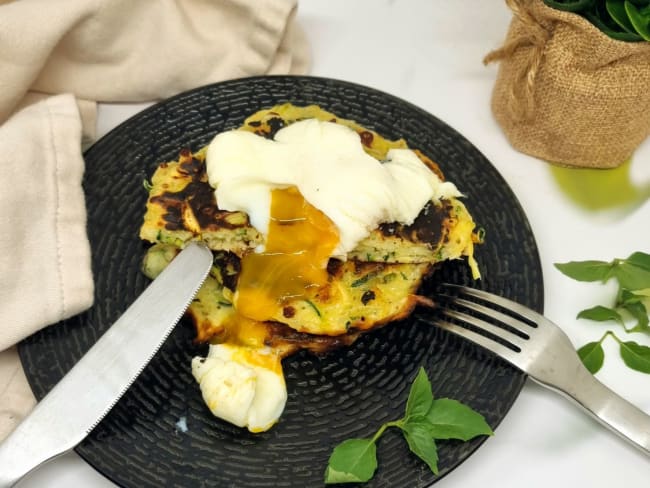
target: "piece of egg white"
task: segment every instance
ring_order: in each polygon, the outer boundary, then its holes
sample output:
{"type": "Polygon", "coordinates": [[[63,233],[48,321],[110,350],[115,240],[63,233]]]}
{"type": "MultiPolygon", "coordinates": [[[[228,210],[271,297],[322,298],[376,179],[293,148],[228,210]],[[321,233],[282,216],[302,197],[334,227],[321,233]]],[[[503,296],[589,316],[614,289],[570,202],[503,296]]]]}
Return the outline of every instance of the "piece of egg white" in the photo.
{"type": "Polygon", "coordinates": [[[365,152],[359,136],[354,130],[339,124],[308,119],[284,127],[276,133],[273,141],[249,132],[237,130],[223,132],[215,136],[208,147],[206,158],[206,169],[210,185],[214,188],[219,207],[224,210],[246,212],[253,226],[266,237],[268,232],[272,189],[295,186],[309,203],[327,215],[339,231],[339,242],[331,255],[343,259],[363,239],[382,222],[399,222],[407,225],[411,224],[428,201],[461,195],[451,182],[443,182],[409,149],[392,149],[387,153],[386,161],[382,163],[365,152]]]}
{"type": "MultiPolygon", "coordinates": [[[[245,427],[252,432],[266,431],[277,422],[284,409],[287,398],[287,390],[281,367],[271,369],[259,366],[266,361],[246,361],[254,354],[268,355],[273,353],[269,348],[254,349],[228,344],[210,345],[207,357],[195,357],[192,361],[192,374],[200,386],[203,398],[213,415],[240,427],[245,427]]],[[[279,366],[279,358],[275,364],[279,366]]]]}

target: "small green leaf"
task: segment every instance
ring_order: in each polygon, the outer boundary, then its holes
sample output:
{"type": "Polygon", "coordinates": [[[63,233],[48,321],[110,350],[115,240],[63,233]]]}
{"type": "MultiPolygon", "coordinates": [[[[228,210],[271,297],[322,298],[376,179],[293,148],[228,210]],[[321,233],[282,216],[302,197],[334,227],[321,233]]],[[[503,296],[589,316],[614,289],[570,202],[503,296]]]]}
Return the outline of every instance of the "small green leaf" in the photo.
{"type": "Polygon", "coordinates": [[[630,1],[625,1],[624,5],[629,19],[638,34],[646,40],[650,42],[650,14],[648,11],[648,7],[643,7],[640,9],[630,1]]]}
{"type": "Polygon", "coordinates": [[[434,474],[438,474],[438,468],[437,464],[438,460],[437,448],[435,442],[431,434],[428,423],[412,422],[408,422],[403,425],[402,429],[405,438],[411,451],[427,464],[434,474]]]}
{"type": "Polygon", "coordinates": [[[646,330],[650,330],[648,312],[646,307],[641,301],[633,302],[635,301],[630,301],[625,303],[621,306],[635,318],[637,322],[635,326],[628,330],[628,332],[642,332],[646,330]]]}
{"type": "Polygon", "coordinates": [[[620,342],[620,354],[624,362],[629,368],[645,373],[650,374],[650,347],[631,341],[626,342],[620,342]]]}
{"type": "Polygon", "coordinates": [[[424,368],[420,367],[417,375],[412,384],[409,394],[406,407],[406,418],[414,416],[422,416],[426,415],[430,408],[433,400],[433,396],[430,383],[424,368]]]}
{"type": "Polygon", "coordinates": [[[365,482],[371,479],[377,467],[376,450],[376,444],[370,439],[348,439],[335,447],[329,459],[325,474],[325,483],[338,483],[365,482]]]}
{"type": "Polygon", "coordinates": [[[555,263],[555,267],[564,274],[575,280],[589,282],[602,281],[606,281],[611,277],[611,273],[613,268],[613,264],[602,261],[592,260],[586,261],[575,261],[564,263],[555,263]]]}
{"type": "Polygon", "coordinates": [[[619,313],[615,310],[610,308],[598,305],[594,307],[580,311],[577,316],[578,320],[579,318],[586,319],[596,321],[606,321],[613,320],[623,325],[623,319],[619,313]]]}
{"type": "Polygon", "coordinates": [[[437,439],[459,439],[465,441],[473,438],[479,435],[492,435],[493,431],[487,423],[482,415],[469,407],[455,400],[445,398],[433,400],[431,407],[426,415],[427,421],[431,424],[430,431],[433,437],[437,439]]]}
{"type": "Polygon", "coordinates": [[[635,262],[627,260],[623,260],[614,267],[612,273],[617,279],[621,287],[630,290],[638,290],[648,288],[650,287],[650,269],[647,269],[643,266],[638,266],[635,262]]]}
{"type": "Polygon", "coordinates": [[[650,254],[642,252],[635,252],[629,256],[626,260],[628,263],[643,269],[650,271],[650,254]]]}
{"type": "Polygon", "coordinates": [[[600,341],[588,343],[579,348],[577,352],[582,362],[590,373],[595,374],[600,370],[604,362],[604,352],[600,341]]]}
{"type": "Polygon", "coordinates": [[[568,0],[564,1],[560,0],[544,0],[544,3],[551,7],[561,10],[573,12],[579,12],[591,6],[594,0],[568,0]]]}
{"type": "Polygon", "coordinates": [[[638,34],[618,30],[618,26],[612,20],[609,24],[601,19],[596,13],[589,11],[584,12],[584,16],[606,35],[614,39],[627,42],[632,42],[643,41],[643,38],[638,34]],[[614,24],[614,26],[608,25],[610,24],[614,24]]]}
{"type": "Polygon", "coordinates": [[[626,305],[632,303],[637,303],[644,299],[645,297],[629,290],[622,288],[619,291],[619,295],[617,299],[617,305],[620,306],[626,305]]]}
{"type": "Polygon", "coordinates": [[[609,14],[616,23],[622,28],[626,31],[632,33],[636,33],[636,32],[628,17],[624,4],[624,0],[606,0],[606,9],[609,14]]]}
{"type": "Polygon", "coordinates": [[[632,292],[625,289],[620,289],[617,301],[617,305],[628,312],[637,322],[635,326],[629,329],[626,329],[627,332],[643,332],[650,331],[650,318],[648,315],[648,309],[645,302],[648,302],[648,293],[649,289],[640,290],[632,292]]]}
{"type": "Polygon", "coordinates": [[[636,290],[634,292],[635,295],[644,298],[650,298],[650,286],[649,288],[636,290]]]}

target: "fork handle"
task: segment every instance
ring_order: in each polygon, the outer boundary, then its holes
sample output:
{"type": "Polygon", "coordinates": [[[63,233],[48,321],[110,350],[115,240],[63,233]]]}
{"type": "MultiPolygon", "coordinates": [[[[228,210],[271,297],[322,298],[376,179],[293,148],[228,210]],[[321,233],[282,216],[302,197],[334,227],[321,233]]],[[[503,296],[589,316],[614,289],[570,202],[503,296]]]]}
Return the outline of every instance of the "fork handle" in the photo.
{"type": "Polygon", "coordinates": [[[650,416],[632,404],[621,397],[598,380],[579,362],[575,377],[565,385],[550,385],[530,377],[544,386],[554,389],[558,391],[581,406],[597,420],[646,454],[650,456],[650,416]]]}

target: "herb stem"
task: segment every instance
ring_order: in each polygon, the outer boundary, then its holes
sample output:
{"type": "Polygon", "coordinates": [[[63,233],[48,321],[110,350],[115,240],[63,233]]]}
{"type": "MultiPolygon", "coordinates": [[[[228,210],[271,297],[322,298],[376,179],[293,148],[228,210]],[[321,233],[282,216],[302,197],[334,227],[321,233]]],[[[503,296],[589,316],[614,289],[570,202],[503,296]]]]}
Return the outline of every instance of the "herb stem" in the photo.
{"type": "Polygon", "coordinates": [[[383,424],[375,434],[372,439],[373,443],[377,441],[378,439],[384,432],[388,427],[396,427],[401,428],[402,424],[402,422],[398,420],[396,421],[391,421],[383,424]]]}
{"type": "Polygon", "coordinates": [[[603,341],[606,336],[611,336],[620,346],[622,343],[622,342],[616,335],[613,331],[609,330],[608,330],[601,339],[601,343],[603,341]]]}
{"type": "Polygon", "coordinates": [[[600,344],[602,344],[608,335],[614,337],[614,339],[618,341],[618,339],[615,335],[611,330],[607,330],[603,335],[598,342],[600,344]]]}
{"type": "Polygon", "coordinates": [[[365,482],[371,479],[377,469],[376,442],[389,426],[399,428],[408,445],[411,452],[427,464],[433,474],[438,474],[438,457],[435,439],[449,439],[468,440],[480,435],[492,435],[492,430],[481,415],[459,402],[445,398],[434,400],[430,382],[423,367],[421,367],[410,388],[406,404],[405,417],[382,424],[372,438],[357,438],[344,441],[335,447],[330,457],[325,473],[325,483],[365,482]]]}

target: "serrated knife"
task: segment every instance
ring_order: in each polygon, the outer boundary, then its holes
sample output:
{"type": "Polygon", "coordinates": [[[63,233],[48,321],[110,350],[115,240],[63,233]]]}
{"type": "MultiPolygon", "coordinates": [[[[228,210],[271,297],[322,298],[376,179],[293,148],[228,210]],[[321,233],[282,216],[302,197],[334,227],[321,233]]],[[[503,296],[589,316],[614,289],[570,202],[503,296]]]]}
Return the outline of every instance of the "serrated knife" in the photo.
{"type": "Polygon", "coordinates": [[[71,449],[84,439],[117,402],[153,357],[180,319],[209,273],[213,260],[211,251],[202,243],[192,242],[178,255],[73,367],[36,406],[33,410],[0,445],[0,487],[12,486],[28,473],[41,464],[71,449]]]}

